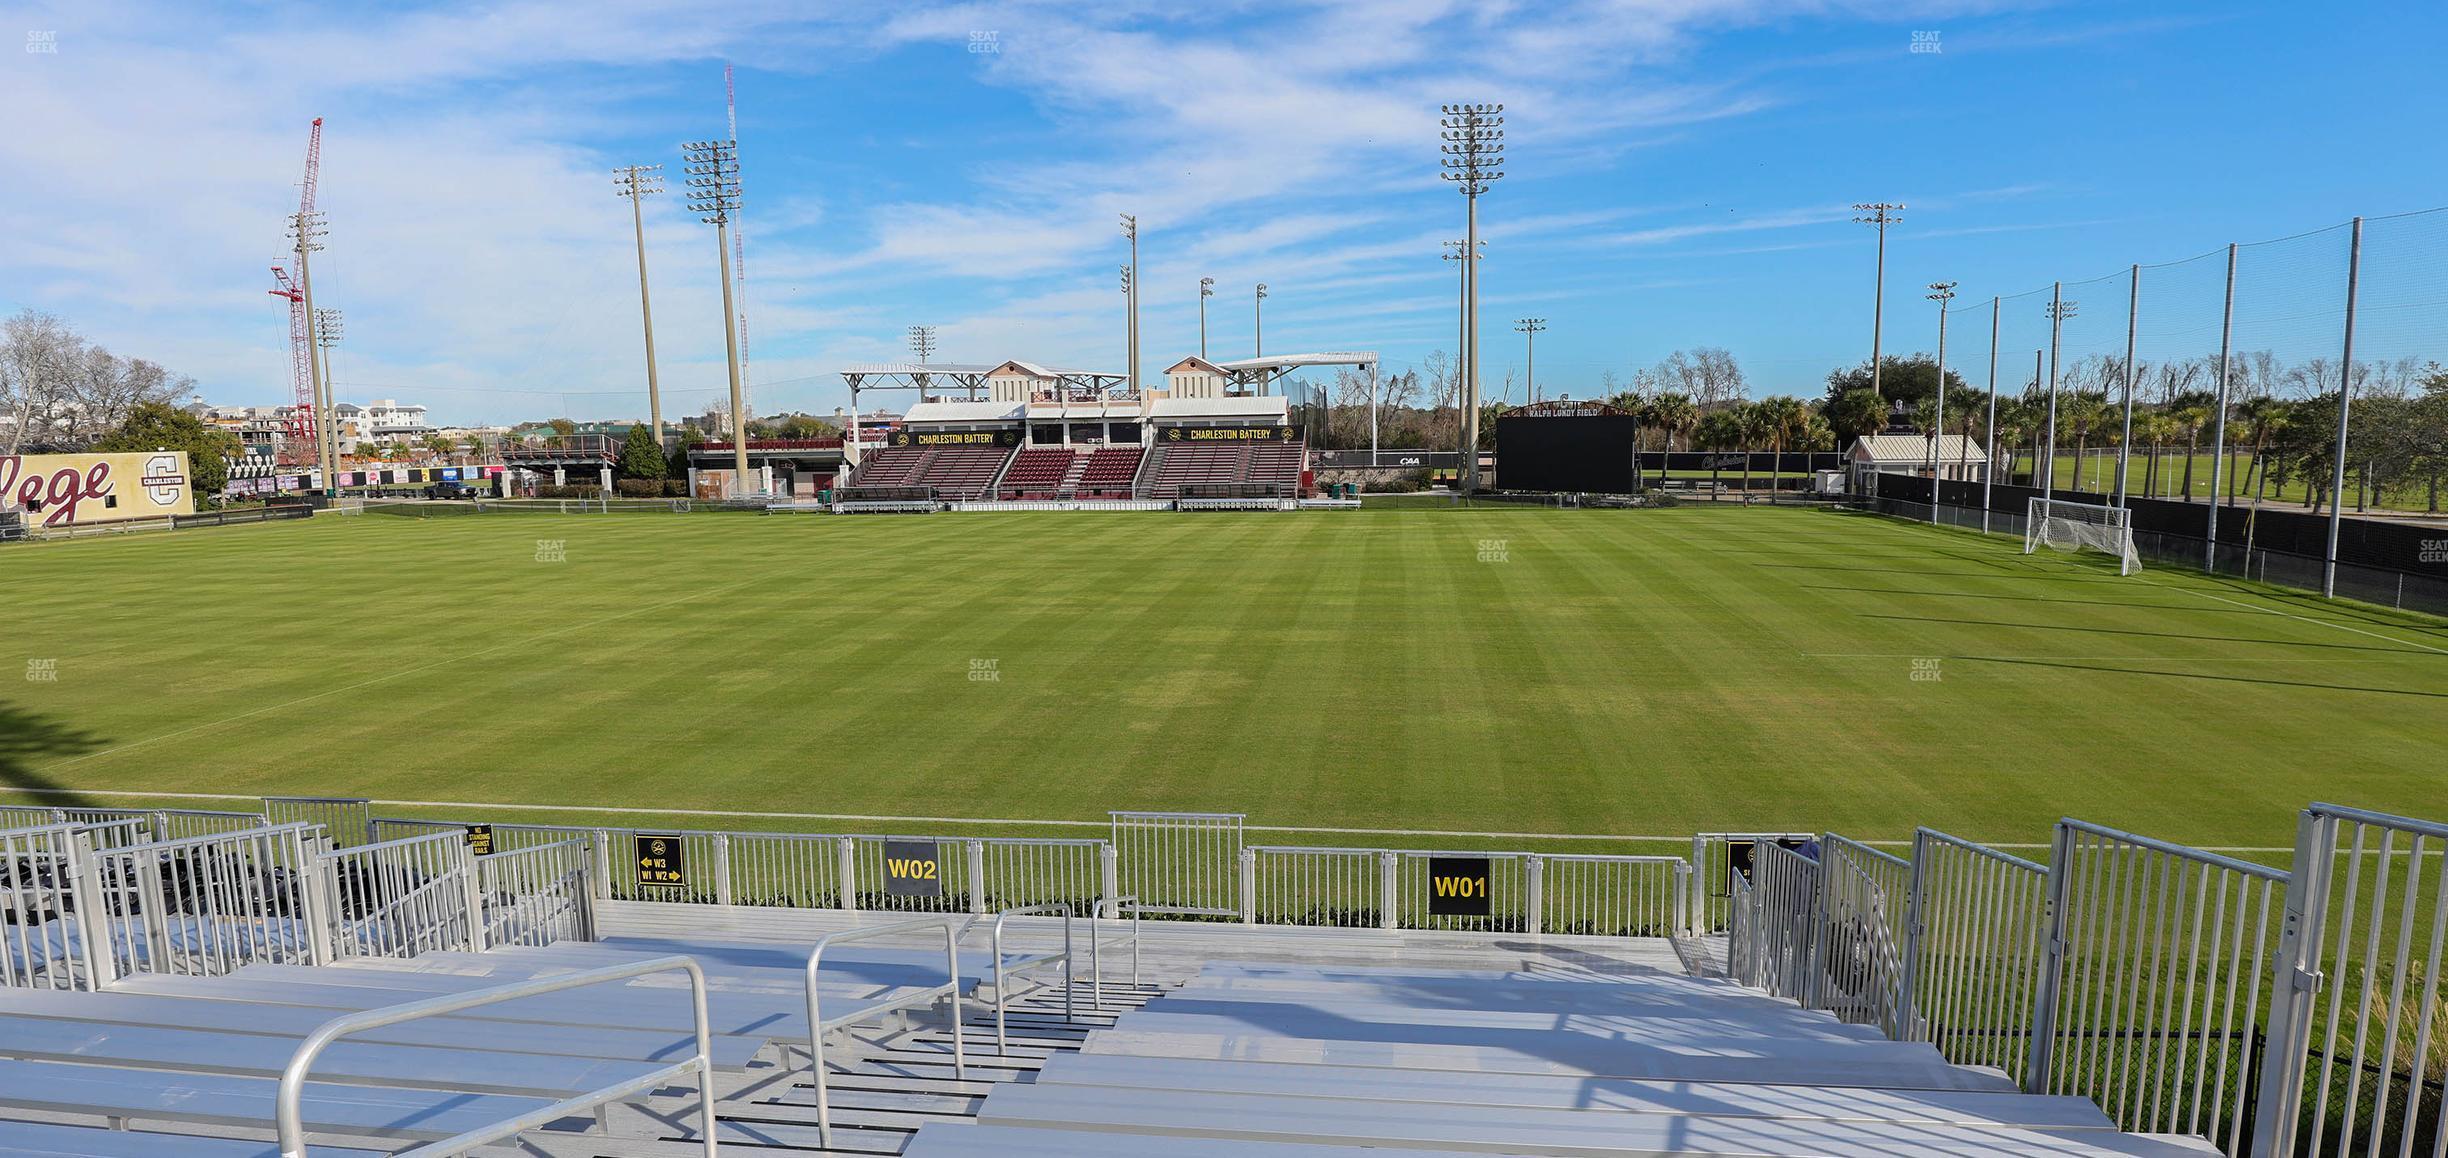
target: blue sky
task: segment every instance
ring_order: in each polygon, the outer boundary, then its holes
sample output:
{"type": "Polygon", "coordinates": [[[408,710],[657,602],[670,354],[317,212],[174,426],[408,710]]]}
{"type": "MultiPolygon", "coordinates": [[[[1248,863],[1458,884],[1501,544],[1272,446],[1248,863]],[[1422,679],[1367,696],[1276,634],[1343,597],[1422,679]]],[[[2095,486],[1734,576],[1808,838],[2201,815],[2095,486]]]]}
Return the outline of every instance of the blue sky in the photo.
{"type": "MultiPolygon", "coordinates": [[[[1121,365],[1120,211],[1142,220],[1143,377],[1197,348],[1197,279],[1216,277],[1209,341],[1218,358],[1248,354],[1251,284],[1267,281],[1269,350],[1377,348],[1397,370],[1453,345],[1454,272],[1437,243],[1460,232],[1462,199],[1435,177],[1438,102],[1507,103],[1508,174],[1483,201],[1483,374],[1493,388],[1521,359],[1513,317],[1545,316],[1537,366],[1544,391],[1585,395],[1680,347],[1724,346],[1743,362],[1755,393],[1816,393],[1828,368],[1867,354],[1872,237],[1846,207],[1870,199],[1912,206],[1890,241],[1889,349],[1928,349],[1935,324],[1921,285],[1956,279],[1967,303],[2345,221],[2445,203],[2443,5],[2134,4],[1640,0],[1623,3],[1058,4],[502,3],[489,5],[117,4],[5,6],[56,51],[1,54],[0,310],[46,309],[108,346],[191,374],[217,403],[286,400],[286,323],[264,267],[280,259],[309,119],[326,117],[318,298],[349,317],[335,372],[343,399],[421,399],[443,423],[643,414],[643,375],[629,221],[607,171],[630,161],[678,167],[677,142],[722,133],[724,61],[739,68],[751,365],[759,412],[840,406],[839,365],[900,356],[907,325],[938,325],[942,359],[1121,365]],[[1938,53],[1910,52],[1916,30],[1937,33],[1938,53]]],[[[667,411],[697,411],[723,391],[714,234],[669,197],[649,204],[648,236],[667,411]]],[[[2084,342],[2122,344],[2122,279],[2088,289],[2084,342]]],[[[2198,291],[2207,265],[2170,273],[2198,291]]]]}

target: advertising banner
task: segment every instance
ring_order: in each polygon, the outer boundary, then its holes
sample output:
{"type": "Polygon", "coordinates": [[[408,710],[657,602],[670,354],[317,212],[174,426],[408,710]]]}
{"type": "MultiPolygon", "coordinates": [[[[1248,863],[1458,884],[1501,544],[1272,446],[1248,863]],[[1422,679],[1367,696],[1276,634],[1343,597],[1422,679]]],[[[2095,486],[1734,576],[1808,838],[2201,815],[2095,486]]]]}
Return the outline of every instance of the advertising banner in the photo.
{"type": "Polygon", "coordinates": [[[19,513],[28,525],[61,527],[194,514],[187,454],[181,450],[156,452],[0,456],[0,511],[19,513]]]}

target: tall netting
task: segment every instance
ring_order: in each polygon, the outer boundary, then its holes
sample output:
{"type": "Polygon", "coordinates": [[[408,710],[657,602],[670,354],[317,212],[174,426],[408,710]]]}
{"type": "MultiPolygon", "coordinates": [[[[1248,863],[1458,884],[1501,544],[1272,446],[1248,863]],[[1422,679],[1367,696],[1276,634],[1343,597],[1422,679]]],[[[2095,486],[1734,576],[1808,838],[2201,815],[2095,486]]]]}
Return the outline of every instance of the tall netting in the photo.
{"type": "Polygon", "coordinates": [[[2028,500],[2024,554],[2034,553],[2043,546],[2060,551],[2098,550],[2119,558],[2121,576],[2141,571],[2142,563],[2135,546],[2128,508],[2035,497],[2028,500]]]}

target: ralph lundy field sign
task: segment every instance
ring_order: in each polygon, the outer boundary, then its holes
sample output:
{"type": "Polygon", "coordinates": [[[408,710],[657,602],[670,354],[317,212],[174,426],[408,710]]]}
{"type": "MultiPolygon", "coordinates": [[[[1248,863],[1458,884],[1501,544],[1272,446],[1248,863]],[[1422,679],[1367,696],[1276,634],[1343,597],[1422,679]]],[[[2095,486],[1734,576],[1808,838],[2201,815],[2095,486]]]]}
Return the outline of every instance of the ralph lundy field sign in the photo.
{"type": "Polygon", "coordinates": [[[639,834],[633,837],[638,886],[642,889],[662,889],[677,890],[683,887],[686,881],[684,844],[680,837],[669,835],[639,834]]]}
{"type": "Polygon", "coordinates": [[[1429,862],[1429,914],[1433,916],[1487,916],[1491,914],[1490,890],[1491,860],[1484,857],[1430,857],[1429,862]]]}
{"type": "Polygon", "coordinates": [[[943,895],[940,846],[929,842],[907,841],[887,841],[884,847],[886,890],[889,896],[924,897],[939,897],[943,895]]]}

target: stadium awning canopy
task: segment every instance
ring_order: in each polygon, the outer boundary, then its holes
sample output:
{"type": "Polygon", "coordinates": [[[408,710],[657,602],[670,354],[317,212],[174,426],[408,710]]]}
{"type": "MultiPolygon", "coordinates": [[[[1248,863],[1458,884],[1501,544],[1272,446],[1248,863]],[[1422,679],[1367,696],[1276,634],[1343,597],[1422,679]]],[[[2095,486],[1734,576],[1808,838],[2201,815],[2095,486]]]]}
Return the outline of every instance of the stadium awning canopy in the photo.
{"type": "Polygon", "coordinates": [[[1328,351],[1278,355],[1219,362],[1218,367],[1230,374],[1236,385],[1264,394],[1272,383],[1296,370],[1313,367],[1346,366],[1366,369],[1373,377],[1380,363],[1377,351],[1328,351]]]}
{"type": "MultiPolygon", "coordinates": [[[[975,395],[986,388],[986,378],[1008,362],[999,361],[990,363],[892,362],[854,364],[839,371],[855,398],[857,391],[882,389],[955,390],[975,395]]],[[[1008,360],[1031,373],[1083,391],[1101,392],[1121,386],[1128,378],[1122,373],[1050,366],[1026,361],[1008,360]]]]}

